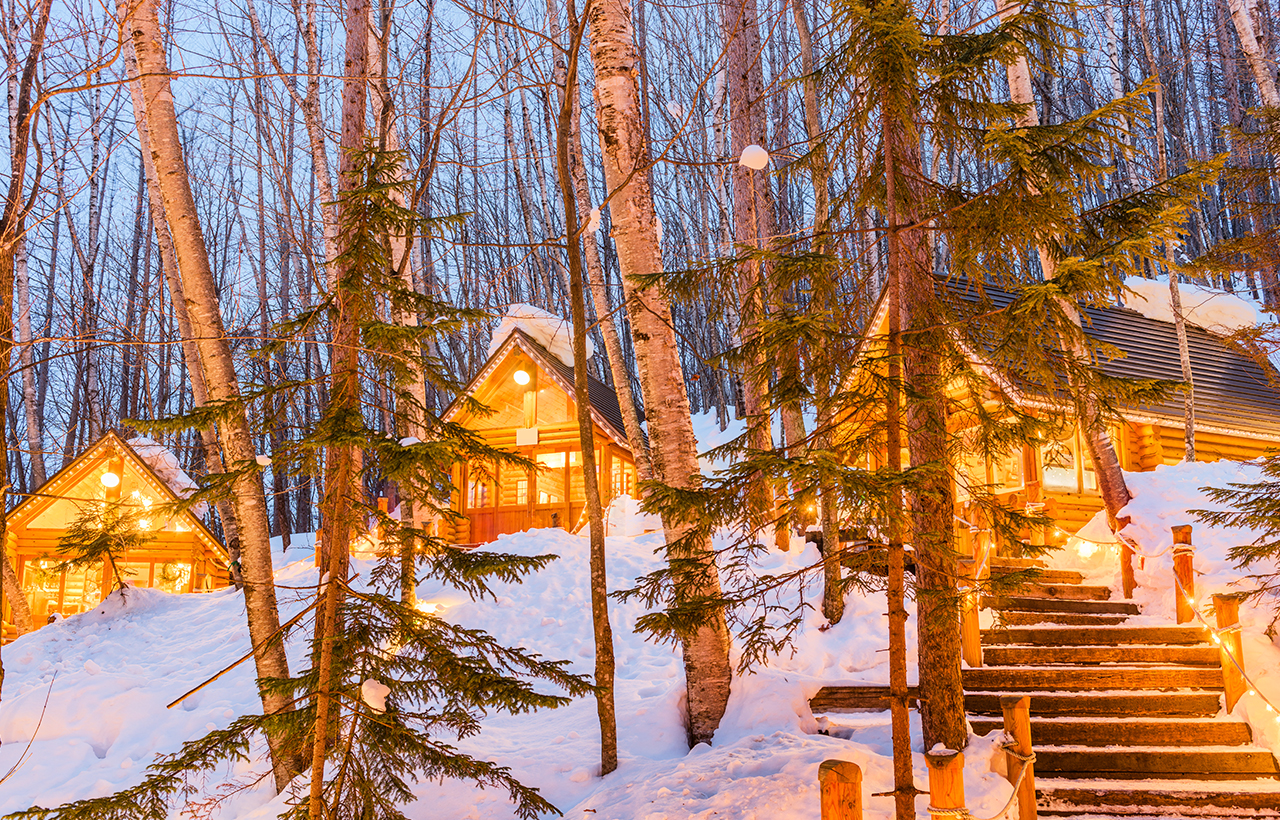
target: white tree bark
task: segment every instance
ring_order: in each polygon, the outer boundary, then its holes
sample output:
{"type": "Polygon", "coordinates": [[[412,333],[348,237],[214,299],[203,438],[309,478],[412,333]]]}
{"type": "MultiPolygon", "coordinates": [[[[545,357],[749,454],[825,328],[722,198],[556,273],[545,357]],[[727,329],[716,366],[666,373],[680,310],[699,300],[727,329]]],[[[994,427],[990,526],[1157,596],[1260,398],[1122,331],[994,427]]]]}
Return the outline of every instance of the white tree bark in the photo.
{"type": "MultiPolygon", "coordinates": [[[[132,39],[137,59],[142,106],[134,116],[144,122],[150,138],[149,153],[166,215],[191,326],[210,400],[231,405],[219,420],[219,432],[228,468],[243,471],[232,484],[234,504],[241,537],[245,603],[258,678],[288,678],[289,669],[282,642],[276,640],[280,625],[269,540],[269,519],[260,474],[252,468],[256,455],[239,385],[221,316],[219,300],[183,154],[155,0],[123,1],[119,7],[124,35],[132,39]]],[[[302,766],[297,750],[286,748],[280,735],[268,735],[276,787],[282,790],[302,766]]],[[[282,694],[261,691],[264,713],[272,714],[293,709],[288,697],[282,694]]]]}
{"type": "MultiPolygon", "coordinates": [[[[624,286],[648,420],[655,479],[681,488],[698,484],[699,469],[687,395],[667,298],[659,288],[637,289],[631,277],[662,270],[653,197],[648,180],[649,151],[641,126],[639,93],[636,71],[638,61],[629,3],[624,0],[598,0],[590,8],[590,51],[596,79],[595,93],[599,132],[615,240],[624,286]]],[[[731,678],[728,631],[723,610],[715,609],[699,627],[681,637],[688,692],[688,723],[690,743],[710,742],[727,706],[731,678]]],[[[671,556],[696,561],[701,568],[678,579],[676,593],[678,599],[720,598],[721,590],[710,542],[702,541],[671,556]]],[[[690,528],[683,521],[663,520],[668,543],[681,538],[690,528]]]]}
{"type": "Polygon", "coordinates": [[[1275,78],[1257,34],[1253,15],[1244,0],[1228,0],[1230,13],[1244,53],[1254,77],[1263,103],[1269,107],[1280,107],[1280,97],[1275,78]]]}

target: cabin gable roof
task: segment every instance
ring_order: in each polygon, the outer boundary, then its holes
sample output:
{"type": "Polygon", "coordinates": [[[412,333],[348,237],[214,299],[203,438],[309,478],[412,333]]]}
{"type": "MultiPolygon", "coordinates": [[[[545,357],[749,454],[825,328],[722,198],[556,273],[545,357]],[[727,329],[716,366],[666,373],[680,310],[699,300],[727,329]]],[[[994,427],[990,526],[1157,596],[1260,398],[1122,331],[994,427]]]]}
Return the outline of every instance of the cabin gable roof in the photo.
{"type": "MultiPolygon", "coordinates": [[[[114,457],[123,459],[126,469],[131,469],[149,489],[155,492],[164,504],[178,503],[182,500],[162,477],[115,431],[108,431],[67,465],[52,476],[40,487],[30,493],[5,516],[6,526],[11,529],[33,521],[60,501],[70,498],[66,493],[78,486],[114,457]]],[[[195,535],[196,539],[226,564],[230,559],[222,544],[201,520],[187,508],[174,516],[195,535]]]]}
{"type": "MultiPolygon", "coordinates": [[[[485,363],[464,390],[462,395],[474,397],[509,357],[518,351],[529,357],[544,375],[573,401],[575,397],[574,368],[567,365],[522,330],[515,329],[485,363]]],[[[625,429],[622,414],[615,390],[588,373],[588,393],[593,421],[616,444],[630,451],[631,447],[625,429]]],[[[442,419],[447,422],[456,421],[461,411],[462,403],[459,396],[448,406],[442,415],[442,419]]]]}

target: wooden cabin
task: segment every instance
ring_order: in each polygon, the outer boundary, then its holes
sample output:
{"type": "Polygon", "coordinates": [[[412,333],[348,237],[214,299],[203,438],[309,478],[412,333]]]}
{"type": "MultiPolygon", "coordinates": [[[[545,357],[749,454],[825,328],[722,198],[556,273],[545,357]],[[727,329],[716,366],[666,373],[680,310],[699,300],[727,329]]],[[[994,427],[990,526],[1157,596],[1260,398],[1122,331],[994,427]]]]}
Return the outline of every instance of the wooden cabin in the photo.
{"type": "MultiPolygon", "coordinates": [[[[493,447],[517,453],[536,464],[535,469],[467,463],[454,468],[453,508],[464,517],[457,524],[442,523],[442,536],[461,546],[488,543],[502,534],[556,526],[575,532],[584,522],[585,495],[581,462],[581,443],[574,391],[574,370],[523,330],[515,329],[493,353],[466,389],[466,394],[494,412],[486,416],[469,413],[456,400],[442,416],[477,432],[493,447]]],[[[589,374],[588,389],[603,504],[622,494],[636,496],[636,470],[615,390],[589,374]]]]}
{"type": "MultiPolygon", "coordinates": [[[[190,482],[169,452],[147,440],[136,440],[147,458],[115,432],[108,432],[36,491],[28,495],[6,517],[6,552],[16,571],[20,587],[25,591],[36,627],[45,624],[54,613],[67,616],[94,608],[115,586],[108,567],[102,564],[78,570],[51,570],[64,559],[56,550],[69,525],[82,515],[89,502],[119,502],[157,511],[154,517],[140,519],[139,524],[149,531],[150,539],[145,549],[128,552],[119,566],[126,582],[139,587],[153,587],[176,593],[206,591],[228,585],[228,558],[222,544],[191,509],[172,515],[161,507],[178,501],[190,482]],[[170,475],[166,481],[149,462],[148,457],[170,475]]],[[[11,616],[6,605],[5,620],[11,616]]]]}
{"type": "MultiPolygon", "coordinates": [[[[1197,461],[1250,460],[1280,446],[1280,374],[1269,363],[1259,362],[1211,331],[1186,325],[1194,385],[1197,461]]],[[[963,453],[956,467],[958,514],[964,517],[965,483],[989,486],[1010,506],[1022,510],[1027,503],[1042,503],[1064,533],[1074,533],[1103,508],[1094,473],[1078,425],[1061,436],[993,460],[975,452],[963,453]]],[[[1096,341],[1123,354],[1102,360],[1102,369],[1109,375],[1126,378],[1182,381],[1182,374],[1175,326],[1123,307],[1082,308],[1086,332],[1096,341]]],[[[1183,461],[1183,393],[1177,391],[1161,404],[1120,408],[1121,420],[1111,426],[1111,436],[1123,469],[1134,473],[1183,461]]],[[[1050,413],[1060,417],[1064,404],[1015,376],[1004,372],[980,353],[970,352],[970,366],[983,377],[991,396],[1004,395],[1024,411],[1050,413]]],[[[863,344],[887,337],[887,306],[883,297],[863,344]]],[[[1011,302],[1013,295],[988,286],[984,290],[998,308],[1011,302]]],[[[958,393],[952,397],[961,403],[973,400],[958,393]]]]}

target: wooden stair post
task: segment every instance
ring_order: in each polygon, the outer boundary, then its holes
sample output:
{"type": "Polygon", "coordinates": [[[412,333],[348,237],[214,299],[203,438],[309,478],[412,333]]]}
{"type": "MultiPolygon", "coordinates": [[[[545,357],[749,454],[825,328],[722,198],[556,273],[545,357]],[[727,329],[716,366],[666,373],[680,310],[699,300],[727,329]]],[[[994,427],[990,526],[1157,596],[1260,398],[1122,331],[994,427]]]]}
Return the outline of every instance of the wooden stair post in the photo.
{"type": "Polygon", "coordinates": [[[1120,537],[1120,562],[1123,599],[1132,599],[1136,584],[1133,565],[1134,550],[1128,540],[1120,537]]]}
{"type": "Polygon", "coordinates": [[[957,816],[954,810],[965,808],[965,801],[963,779],[964,757],[962,752],[945,749],[926,752],[926,762],[928,766],[930,802],[929,809],[931,815],[935,817],[948,817],[957,816]]]}
{"type": "Polygon", "coordinates": [[[1006,734],[1012,738],[1012,742],[1005,746],[1007,771],[1009,783],[1018,784],[1018,779],[1025,767],[1026,772],[1017,788],[1018,820],[1037,820],[1038,816],[1034,778],[1034,763],[1031,759],[1034,755],[1029,714],[1030,706],[1030,696],[1005,695],[1000,698],[1006,734]]]}
{"type": "Polygon", "coordinates": [[[961,640],[962,658],[970,668],[980,668],[983,664],[983,660],[979,614],[981,589],[980,584],[982,577],[986,575],[986,562],[966,558],[959,561],[964,578],[970,579],[962,593],[961,620],[961,640]]]}
{"type": "Polygon", "coordinates": [[[859,766],[852,762],[831,759],[821,762],[819,771],[821,820],[862,820],[862,772],[859,766]]]}
{"type": "Polygon", "coordinates": [[[1239,605],[1248,593],[1219,594],[1212,595],[1220,641],[1221,664],[1223,673],[1226,708],[1228,715],[1232,712],[1236,704],[1247,688],[1243,673],[1244,662],[1239,620],[1239,605]]]}
{"type": "Polygon", "coordinates": [[[1191,543],[1192,525],[1180,525],[1171,527],[1174,542],[1173,553],[1173,562],[1175,577],[1181,586],[1182,592],[1175,591],[1177,623],[1182,624],[1191,621],[1194,617],[1193,605],[1194,597],[1194,574],[1193,563],[1194,549],[1191,543]]]}

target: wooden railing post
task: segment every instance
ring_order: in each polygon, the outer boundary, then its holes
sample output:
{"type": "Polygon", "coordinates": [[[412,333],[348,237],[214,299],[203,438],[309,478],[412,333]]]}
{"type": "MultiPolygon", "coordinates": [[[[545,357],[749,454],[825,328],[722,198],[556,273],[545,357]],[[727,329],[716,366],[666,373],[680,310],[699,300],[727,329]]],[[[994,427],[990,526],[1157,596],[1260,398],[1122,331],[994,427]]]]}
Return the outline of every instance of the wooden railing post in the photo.
{"type": "Polygon", "coordinates": [[[821,820],[862,820],[862,772],[859,766],[852,762],[837,760],[826,760],[820,764],[819,772],[821,820]]]}
{"type": "Polygon", "coordinates": [[[1038,814],[1036,803],[1033,762],[1025,759],[1033,755],[1033,751],[1029,713],[1030,696],[1005,695],[1000,698],[1004,721],[1004,730],[1013,740],[1006,748],[1007,777],[1010,783],[1016,783],[1023,769],[1027,770],[1017,792],[1019,820],[1037,820],[1038,814]]]}
{"type": "Polygon", "coordinates": [[[961,640],[962,656],[966,664],[971,668],[980,668],[983,663],[979,617],[980,603],[980,582],[985,573],[985,563],[972,559],[961,559],[960,564],[962,576],[972,581],[961,589],[961,640]]]}
{"type": "Polygon", "coordinates": [[[1173,553],[1174,572],[1178,582],[1181,586],[1181,591],[1175,590],[1177,624],[1190,622],[1194,617],[1193,606],[1189,598],[1195,598],[1193,562],[1194,549],[1191,543],[1192,525],[1180,525],[1171,527],[1174,542],[1173,553]]]}
{"type": "Polygon", "coordinates": [[[965,801],[963,779],[964,756],[962,752],[944,749],[926,752],[926,762],[928,766],[929,778],[930,808],[944,810],[965,808],[965,801]]]}
{"type": "Polygon", "coordinates": [[[1230,593],[1212,595],[1220,639],[1221,664],[1223,673],[1226,707],[1228,713],[1232,712],[1236,704],[1247,688],[1243,673],[1244,662],[1242,640],[1239,621],[1239,608],[1241,601],[1247,597],[1247,593],[1230,593]]]}

